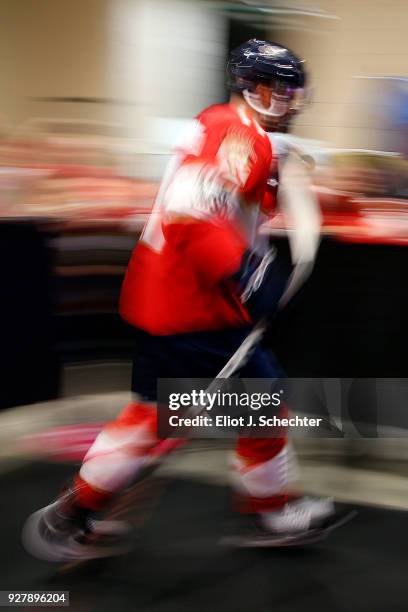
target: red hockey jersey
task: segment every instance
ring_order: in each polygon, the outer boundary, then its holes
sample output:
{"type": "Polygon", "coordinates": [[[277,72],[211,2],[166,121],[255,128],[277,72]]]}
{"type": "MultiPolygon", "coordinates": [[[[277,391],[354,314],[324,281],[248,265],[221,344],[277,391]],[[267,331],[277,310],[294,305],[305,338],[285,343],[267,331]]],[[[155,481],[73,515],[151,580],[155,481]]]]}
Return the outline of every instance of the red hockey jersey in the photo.
{"type": "Polygon", "coordinates": [[[131,324],[155,335],[163,335],[230,328],[248,324],[249,316],[234,292],[232,284],[224,282],[239,268],[242,254],[255,241],[272,158],[271,145],[266,133],[242,109],[228,104],[209,107],[199,115],[188,137],[176,150],[166,172],[153,210],[131,258],[122,288],[120,310],[122,317],[131,324]]]}

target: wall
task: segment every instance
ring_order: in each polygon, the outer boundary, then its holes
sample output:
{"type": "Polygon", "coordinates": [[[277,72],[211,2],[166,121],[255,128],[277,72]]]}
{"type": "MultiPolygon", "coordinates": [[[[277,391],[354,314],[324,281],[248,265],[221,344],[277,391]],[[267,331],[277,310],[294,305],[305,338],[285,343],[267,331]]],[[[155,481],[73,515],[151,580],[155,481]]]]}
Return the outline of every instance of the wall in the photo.
{"type": "MultiPolygon", "coordinates": [[[[68,117],[125,124],[143,152],[151,135],[151,124],[146,120],[152,116],[170,119],[189,118],[204,106],[222,97],[224,76],[223,57],[226,34],[226,20],[213,10],[212,3],[177,0],[0,0],[0,125],[5,122],[13,126],[32,116],[68,117]],[[45,100],[46,98],[88,98],[80,103],[45,100]]],[[[318,0],[318,9],[326,12],[329,18],[307,16],[287,17],[272,23],[271,34],[280,42],[288,44],[305,57],[309,66],[314,88],[313,105],[297,120],[296,131],[298,135],[337,143],[342,146],[364,146],[381,126],[368,123],[366,100],[358,98],[353,75],[405,74],[408,66],[408,41],[405,30],[408,19],[408,4],[403,0],[318,0]]],[[[304,0],[304,7],[314,7],[312,0],[304,0]]]]}
{"type": "MultiPolygon", "coordinates": [[[[297,30],[290,26],[278,30],[279,40],[290,45],[308,61],[314,89],[313,105],[299,119],[296,127],[297,135],[331,141],[343,147],[367,147],[381,140],[381,134],[374,134],[383,127],[372,120],[370,108],[382,102],[361,96],[362,89],[355,77],[359,75],[373,76],[380,75],[408,75],[408,39],[406,35],[406,24],[408,20],[408,3],[402,0],[319,0],[318,7],[337,19],[304,19],[303,29],[297,30]]],[[[311,1],[307,0],[308,5],[313,6],[311,1]]]]}

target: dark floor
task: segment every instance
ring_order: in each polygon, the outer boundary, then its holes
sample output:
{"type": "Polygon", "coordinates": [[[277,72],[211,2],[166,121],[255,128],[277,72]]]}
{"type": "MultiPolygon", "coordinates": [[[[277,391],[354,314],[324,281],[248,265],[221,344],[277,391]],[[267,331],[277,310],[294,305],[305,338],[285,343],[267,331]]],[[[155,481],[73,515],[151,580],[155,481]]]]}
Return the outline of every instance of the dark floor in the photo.
{"type": "Polygon", "coordinates": [[[1,475],[1,570],[0,589],[70,590],[71,611],[102,611],[193,612],[197,611],[270,612],[408,612],[408,513],[361,507],[357,518],[336,532],[326,542],[301,550],[232,550],[220,545],[220,540],[231,528],[227,489],[223,487],[184,480],[169,481],[156,508],[141,532],[138,545],[134,552],[100,566],[90,565],[81,572],[58,575],[52,565],[34,560],[25,553],[20,542],[20,528],[28,514],[48,502],[72,470],[69,466],[45,464],[28,464],[18,470],[1,475]]]}

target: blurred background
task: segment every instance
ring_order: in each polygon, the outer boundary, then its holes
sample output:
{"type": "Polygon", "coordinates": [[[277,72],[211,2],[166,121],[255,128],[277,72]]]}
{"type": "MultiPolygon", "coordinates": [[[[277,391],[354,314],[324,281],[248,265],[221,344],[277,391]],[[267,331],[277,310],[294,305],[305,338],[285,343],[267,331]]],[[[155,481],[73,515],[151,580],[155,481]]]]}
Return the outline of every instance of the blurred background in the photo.
{"type": "MultiPolygon", "coordinates": [[[[1,371],[0,408],[5,409],[1,436],[9,454],[15,451],[14,438],[51,426],[103,421],[116,413],[126,399],[129,387],[132,332],[117,315],[118,297],[127,262],[151,208],[173,142],[195,114],[211,103],[226,101],[225,63],[230,49],[251,37],[266,38],[290,47],[306,60],[310,83],[310,103],[293,125],[293,139],[313,161],[312,182],[323,216],[323,237],[314,273],[294,304],[282,314],[267,340],[291,376],[341,379],[335,392],[320,386],[319,397],[305,403],[304,410],[333,412],[349,422],[352,440],[329,446],[344,458],[370,456],[376,461],[408,459],[406,443],[408,386],[408,291],[405,274],[408,267],[408,74],[407,3],[400,0],[307,0],[274,2],[187,0],[0,0],[0,289],[1,371]]],[[[279,213],[264,228],[276,241],[286,241],[279,213]]],[[[91,426],[78,443],[79,455],[95,434],[91,426]]],[[[329,452],[325,441],[313,442],[313,453],[329,452]]]]}
{"type": "MultiPolygon", "coordinates": [[[[408,280],[408,3],[404,0],[235,0],[0,0],[0,477],[1,571],[4,588],[70,588],[77,610],[193,610],[304,610],[377,612],[406,610],[406,511],[408,507],[408,280]],[[116,561],[103,573],[50,581],[51,567],[30,558],[20,546],[20,529],[29,514],[50,501],[73,471],[105,423],[129,401],[133,332],[118,316],[118,296],[127,263],[150,211],[173,143],[196,114],[211,103],[226,101],[225,63],[230,50],[253,36],[286,45],[307,61],[311,102],[293,123],[292,141],[310,161],[312,189],[323,213],[322,239],[313,274],[291,305],[280,314],[264,342],[274,350],[289,376],[309,379],[294,410],[325,417],[320,439],[294,434],[305,492],[333,496],[339,501],[358,505],[359,517],[319,546],[299,551],[228,551],[219,546],[229,507],[227,458],[228,440],[195,441],[177,452],[158,473],[157,481],[173,482],[132,555],[116,561]]],[[[263,229],[279,245],[287,242],[284,220],[278,212],[263,229]]]]}

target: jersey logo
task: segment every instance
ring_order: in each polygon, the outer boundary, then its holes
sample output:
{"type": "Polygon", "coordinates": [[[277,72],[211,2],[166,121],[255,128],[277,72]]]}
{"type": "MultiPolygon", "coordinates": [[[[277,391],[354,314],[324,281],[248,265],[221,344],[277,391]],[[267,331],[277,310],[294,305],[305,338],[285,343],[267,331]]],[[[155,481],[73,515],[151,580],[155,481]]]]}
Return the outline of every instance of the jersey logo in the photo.
{"type": "Polygon", "coordinates": [[[232,128],[228,132],[226,136],[222,142],[217,154],[217,160],[220,165],[220,169],[223,175],[239,187],[244,186],[251,172],[252,167],[256,161],[256,155],[254,149],[254,138],[250,137],[247,130],[240,130],[236,128],[232,128]]]}

